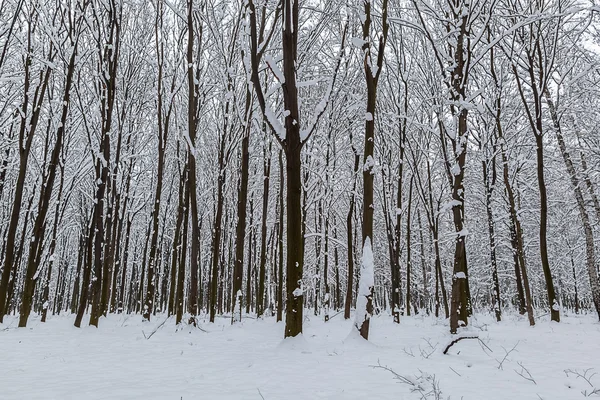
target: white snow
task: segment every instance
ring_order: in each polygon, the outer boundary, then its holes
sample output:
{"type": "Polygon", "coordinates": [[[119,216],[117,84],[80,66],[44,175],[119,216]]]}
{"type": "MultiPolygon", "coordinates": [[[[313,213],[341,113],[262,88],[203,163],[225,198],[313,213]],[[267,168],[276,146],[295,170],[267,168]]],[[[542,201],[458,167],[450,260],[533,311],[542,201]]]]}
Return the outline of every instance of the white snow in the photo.
{"type": "Polygon", "coordinates": [[[269,107],[266,107],[265,114],[266,117],[270,124],[273,128],[278,136],[281,140],[285,140],[286,136],[286,132],[285,127],[281,124],[277,118],[277,117],[269,107]]]}
{"type": "Polygon", "coordinates": [[[369,237],[366,237],[363,249],[358,290],[356,304],[355,327],[359,329],[363,322],[371,318],[367,310],[368,296],[372,295],[372,289],[374,285],[374,259],[371,245],[371,241],[369,237]]]}
{"type": "MultiPolygon", "coordinates": [[[[435,378],[444,399],[459,400],[552,399],[569,400],[583,399],[582,390],[590,393],[593,387],[575,374],[593,368],[588,374],[600,371],[600,325],[593,315],[582,316],[562,314],[560,323],[549,322],[549,316],[538,317],[536,327],[529,327],[525,316],[504,315],[502,322],[496,323],[493,315],[478,315],[469,321],[469,327],[489,349],[477,340],[462,340],[451,347],[447,355],[441,353],[451,339],[447,320],[421,315],[403,318],[398,326],[386,313],[371,317],[369,342],[348,337],[353,321],[343,319],[343,314],[333,313],[328,323],[306,311],[303,336],[283,340],[284,325],[271,317],[259,320],[244,317],[240,324],[231,325],[231,316],[217,317],[215,324],[208,323],[208,318],[199,318],[199,328],[185,327],[176,329],[173,317],[166,321],[163,314],[143,324],[141,315],[111,315],[101,319],[99,328],[86,326],[81,329],[73,327],[74,316],[48,316],[48,322],[41,323],[38,316],[32,317],[27,328],[17,328],[18,316],[8,316],[0,327],[0,400],[75,399],[79,400],[120,399],[134,400],[173,399],[263,399],[386,399],[415,400],[423,398],[408,385],[397,380],[391,372],[374,366],[386,366],[398,374],[431,390],[431,377],[435,378]],[[535,383],[521,376],[528,376],[523,367],[529,372],[535,383]],[[149,340],[144,338],[158,328],[149,340]]],[[[595,388],[600,388],[600,376],[596,375],[589,380],[595,388]]]]}
{"type": "Polygon", "coordinates": [[[285,84],[285,77],[283,73],[279,68],[275,60],[269,55],[265,55],[265,61],[269,67],[272,71],[276,78],[281,84],[285,84]]]}
{"type": "Polygon", "coordinates": [[[351,37],[351,42],[354,47],[359,48],[359,49],[363,47],[365,43],[368,43],[364,39],[356,37],[352,38],[351,37]]]}
{"type": "Polygon", "coordinates": [[[374,165],[375,167],[375,162],[372,156],[370,154],[365,161],[363,168],[364,171],[371,170],[372,172],[374,165]]]}

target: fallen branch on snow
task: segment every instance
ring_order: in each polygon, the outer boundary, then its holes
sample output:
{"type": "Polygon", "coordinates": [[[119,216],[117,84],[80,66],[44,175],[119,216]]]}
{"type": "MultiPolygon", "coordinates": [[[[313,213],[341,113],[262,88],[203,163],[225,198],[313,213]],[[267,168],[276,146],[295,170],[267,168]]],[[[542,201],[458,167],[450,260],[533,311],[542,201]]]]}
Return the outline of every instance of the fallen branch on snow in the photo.
{"type": "Polygon", "coordinates": [[[476,339],[480,341],[479,337],[476,335],[472,336],[468,336],[464,335],[466,336],[460,336],[451,341],[446,347],[443,352],[443,354],[447,354],[448,350],[454,345],[460,341],[466,339],[476,339]]]}

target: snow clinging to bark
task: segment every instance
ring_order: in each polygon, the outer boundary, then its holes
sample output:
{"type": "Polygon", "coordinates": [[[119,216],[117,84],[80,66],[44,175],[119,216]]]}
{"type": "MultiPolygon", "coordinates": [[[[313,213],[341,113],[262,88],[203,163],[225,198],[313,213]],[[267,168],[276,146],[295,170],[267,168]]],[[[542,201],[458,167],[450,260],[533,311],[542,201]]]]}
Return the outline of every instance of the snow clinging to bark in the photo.
{"type": "Polygon", "coordinates": [[[368,300],[367,297],[371,295],[371,291],[374,284],[374,260],[370,238],[366,237],[363,248],[362,261],[360,271],[359,287],[357,295],[355,325],[359,329],[363,322],[370,319],[370,314],[367,310],[367,304],[368,300]]]}

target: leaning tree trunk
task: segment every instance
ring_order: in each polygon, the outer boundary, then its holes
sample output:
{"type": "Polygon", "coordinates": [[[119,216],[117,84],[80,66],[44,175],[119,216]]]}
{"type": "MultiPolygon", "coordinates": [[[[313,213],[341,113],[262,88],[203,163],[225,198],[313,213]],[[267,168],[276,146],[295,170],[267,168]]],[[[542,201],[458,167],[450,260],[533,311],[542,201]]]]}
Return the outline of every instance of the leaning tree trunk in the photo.
{"type": "Polygon", "coordinates": [[[581,220],[584,229],[586,248],[586,263],[591,289],[592,296],[597,313],[600,319],[600,282],[598,279],[598,274],[596,268],[596,259],[595,255],[593,231],[581,188],[579,178],[576,171],[565,143],[556,109],[548,89],[546,89],[544,94],[546,99],[553,123],[555,133],[566,168],[570,178],[581,220]]]}
{"type": "MultiPolygon", "coordinates": [[[[15,247],[16,237],[21,210],[28,159],[43,103],[46,93],[52,68],[48,66],[43,74],[40,84],[36,87],[32,101],[32,111],[29,119],[28,113],[31,79],[32,50],[31,39],[33,27],[30,22],[28,33],[28,49],[24,67],[24,79],[23,96],[19,134],[19,169],[16,182],[11,215],[7,233],[6,243],[7,243],[3,266],[2,275],[0,279],[0,323],[3,319],[4,312],[8,299],[8,287],[11,273],[15,259],[15,247]]],[[[52,63],[53,55],[53,47],[50,47],[49,60],[52,63]]]]}

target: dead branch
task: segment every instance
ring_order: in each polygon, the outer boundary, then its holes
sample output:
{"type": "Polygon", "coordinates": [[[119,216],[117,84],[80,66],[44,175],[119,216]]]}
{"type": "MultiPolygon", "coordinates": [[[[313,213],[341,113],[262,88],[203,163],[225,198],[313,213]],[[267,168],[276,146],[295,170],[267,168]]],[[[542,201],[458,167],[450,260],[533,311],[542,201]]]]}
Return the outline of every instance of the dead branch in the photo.
{"type": "Polygon", "coordinates": [[[479,341],[479,337],[477,336],[461,336],[451,341],[446,347],[443,352],[443,354],[447,354],[448,350],[454,345],[460,341],[466,339],[478,339],[479,341]]]}

